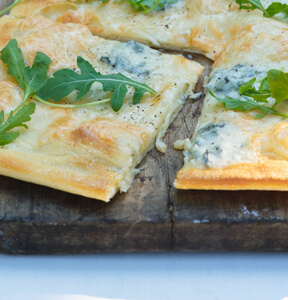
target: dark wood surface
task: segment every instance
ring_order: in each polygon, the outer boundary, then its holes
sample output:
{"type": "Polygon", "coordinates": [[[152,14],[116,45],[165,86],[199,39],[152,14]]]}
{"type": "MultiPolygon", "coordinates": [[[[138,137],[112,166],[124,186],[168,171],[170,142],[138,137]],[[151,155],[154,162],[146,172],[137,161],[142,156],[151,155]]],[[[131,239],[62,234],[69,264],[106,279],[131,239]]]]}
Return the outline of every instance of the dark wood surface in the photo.
{"type": "MultiPolygon", "coordinates": [[[[18,254],[123,252],[146,251],[288,251],[288,192],[226,191],[178,191],[172,186],[176,173],[183,165],[183,152],[172,149],[175,140],[189,137],[194,130],[202,105],[203,98],[197,101],[188,100],[184,108],[171,126],[165,138],[168,148],[166,155],[153,149],[142,162],[140,167],[147,166],[136,178],[130,190],[125,194],[119,194],[108,204],[98,201],[1,176],[0,201],[0,252],[18,254]]],[[[201,91],[203,78],[209,74],[211,62],[202,56],[193,55],[194,59],[207,66],[197,86],[197,91],[201,91]]],[[[1,1],[4,6],[10,1],[1,1]]]]}

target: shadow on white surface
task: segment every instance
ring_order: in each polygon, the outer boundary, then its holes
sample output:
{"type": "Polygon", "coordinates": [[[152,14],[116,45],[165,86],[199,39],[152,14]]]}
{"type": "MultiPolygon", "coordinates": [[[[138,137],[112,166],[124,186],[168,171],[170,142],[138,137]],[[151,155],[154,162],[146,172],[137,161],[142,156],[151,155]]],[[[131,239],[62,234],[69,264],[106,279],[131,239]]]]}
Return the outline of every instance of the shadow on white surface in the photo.
{"type": "Polygon", "coordinates": [[[119,299],[97,298],[85,295],[57,295],[49,294],[45,295],[35,294],[15,294],[13,295],[9,295],[1,300],[121,300],[119,299]]]}
{"type": "Polygon", "coordinates": [[[162,253],[160,254],[110,254],[67,256],[12,256],[0,255],[0,300],[9,295],[17,293],[28,294],[82,294],[97,297],[133,300],[198,300],[280,300],[288,296],[288,254],[237,254],[233,253],[222,254],[162,253]]]}

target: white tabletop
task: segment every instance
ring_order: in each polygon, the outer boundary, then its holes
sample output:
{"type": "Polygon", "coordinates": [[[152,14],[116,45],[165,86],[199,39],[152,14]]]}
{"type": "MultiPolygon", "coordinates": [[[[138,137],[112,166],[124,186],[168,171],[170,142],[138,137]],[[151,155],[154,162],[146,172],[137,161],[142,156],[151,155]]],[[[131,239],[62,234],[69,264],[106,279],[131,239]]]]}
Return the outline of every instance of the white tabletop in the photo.
{"type": "MultiPolygon", "coordinates": [[[[162,253],[158,254],[110,254],[67,256],[12,256],[0,255],[0,299],[6,300],[40,300],[40,298],[25,296],[38,294],[45,295],[57,294],[62,295],[86,295],[98,297],[118,299],[153,300],[181,300],[191,299],[200,300],[222,300],[226,299],[241,300],[265,300],[282,299],[288,296],[288,254],[202,254],[180,253],[162,253]],[[23,295],[17,298],[14,294],[23,295]]],[[[57,299],[52,297],[46,299],[57,299]]]]}

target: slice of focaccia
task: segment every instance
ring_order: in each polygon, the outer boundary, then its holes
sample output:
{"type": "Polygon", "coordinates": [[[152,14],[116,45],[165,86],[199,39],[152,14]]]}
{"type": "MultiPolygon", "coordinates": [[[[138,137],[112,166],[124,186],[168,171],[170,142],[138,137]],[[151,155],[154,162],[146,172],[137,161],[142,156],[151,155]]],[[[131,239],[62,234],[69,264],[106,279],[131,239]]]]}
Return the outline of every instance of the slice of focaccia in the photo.
{"type": "Polygon", "coordinates": [[[126,0],[93,1],[55,0],[23,0],[11,10],[11,15],[21,18],[34,14],[38,14],[65,23],[73,22],[87,25],[93,34],[106,38],[127,41],[131,39],[155,47],[161,47],[170,49],[183,50],[194,52],[201,53],[214,60],[233,39],[236,34],[247,25],[255,23],[262,18],[262,12],[258,10],[248,12],[246,11],[239,11],[239,6],[229,0],[180,0],[175,3],[170,5],[166,5],[164,10],[152,11],[145,14],[134,10],[126,0]]]}
{"type": "MultiPolygon", "coordinates": [[[[177,173],[176,188],[185,189],[223,189],[227,190],[248,189],[275,190],[288,190],[288,123],[286,118],[270,113],[263,117],[263,111],[256,109],[249,111],[238,111],[226,109],[223,104],[209,94],[205,100],[200,119],[191,142],[187,141],[176,145],[185,149],[185,167],[177,173]]],[[[256,77],[253,87],[258,90],[262,81],[266,77],[269,70],[274,69],[288,72],[288,27],[284,24],[268,19],[264,19],[257,24],[248,27],[240,33],[215,63],[207,88],[213,92],[219,98],[223,99],[228,97],[245,101],[252,98],[240,96],[238,88],[256,77]]],[[[279,112],[288,115],[288,104],[284,101],[274,107],[279,112]]],[[[269,97],[266,103],[257,103],[271,108],[275,101],[269,97]]]]}
{"type": "MultiPolygon", "coordinates": [[[[127,191],[137,171],[135,168],[145,155],[155,144],[160,151],[165,151],[165,146],[161,140],[166,130],[181,108],[194,87],[203,67],[180,56],[164,54],[132,41],[125,43],[109,41],[93,36],[85,26],[78,24],[62,24],[40,16],[29,17],[24,20],[5,16],[0,19],[0,46],[1,50],[12,39],[16,38],[27,65],[31,66],[37,51],[41,51],[52,59],[48,72],[49,77],[59,69],[67,68],[79,71],[76,62],[77,56],[81,56],[92,64],[95,69],[102,74],[121,73],[133,80],[147,84],[156,91],[156,95],[145,93],[138,105],[132,105],[134,88],[127,86],[128,90],[123,107],[117,112],[113,111],[109,103],[81,108],[56,108],[36,101],[36,110],[28,124],[29,129],[19,128],[20,136],[11,143],[0,148],[0,174],[86,196],[107,201],[119,190],[127,191]]],[[[18,105],[23,97],[23,91],[12,76],[7,73],[7,65],[1,60],[0,65],[0,109],[8,113],[18,105]]],[[[84,103],[111,97],[110,92],[104,92],[101,83],[94,83],[87,95],[76,103],[84,103]]],[[[76,93],[73,92],[62,100],[62,104],[75,103],[76,93]]]]}

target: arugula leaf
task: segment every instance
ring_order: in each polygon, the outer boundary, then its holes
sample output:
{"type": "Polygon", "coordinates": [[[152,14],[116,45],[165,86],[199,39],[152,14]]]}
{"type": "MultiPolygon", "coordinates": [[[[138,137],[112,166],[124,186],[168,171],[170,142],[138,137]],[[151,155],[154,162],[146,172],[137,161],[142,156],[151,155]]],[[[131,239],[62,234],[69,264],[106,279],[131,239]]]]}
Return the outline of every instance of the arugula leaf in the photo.
{"type": "Polygon", "coordinates": [[[50,58],[45,54],[41,52],[37,52],[33,62],[32,68],[28,67],[30,66],[25,67],[25,93],[30,96],[31,95],[36,92],[43,86],[44,86],[49,78],[47,75],[47,73],[50,63],[52,62],[50,58]]]}
{"type": "MultiPolygon", "coordinates": [[[[153,10],[157,11],[164,10],[168,4],[169,5],[178,2],[178,0],[126,0],[131,6],[134,10],[139,12],[146,13],[147,13],[153,10]]],[[[110,0],[97,0],[102,2],[104,2],[103,3],[110,0]]]]}
{"type": "Polygon", "coordinates": [[[288,11],[288,6],[287,4],[283,4],[279,2],[273,2],[273,3],[269,5],[269,7],[265,9],[262,4],[260,0],[235,0],[236,3],[240,5],[239,6],[240,10],[243,9],[251,10],[258,9],[262,11],[264,16],[267,17],[272,17],[277,14],[282,12],[286,14],[287,17],[288,11]]]}
{"type": "Polygon", "coordinates": [[[271,92],[269,88],[267,77],[263,79],[260,86],[258,90],[257,91],[255,87],[252,87],[256,80],[256,78],[251,79],[251,80],[243,85],[239,88],[239,93],[240,95],[244,95],[250,97],[252,97],[255,101],[259,102],[263,102],[268,103],[267,98],[271,97],[271,92]]]}
{"type": "Polygon", "coordinates": [[[21,50],[18,46],[17,40],[12,38],[8,43],[1,51],[1,57],[2,61],[8,65],[8,74],[12,75],[16,80],[21,88],[24,89],[24,95],[23,99],[19,105],[13,110],[16,111],[26,102],[29,97],[40,89],[46,83],[48,79],[47,72],[49,66],[52,61],[47,55],[41,52],[37,52],[31,69],[28,65],[25,68],[25,63],[23,55],[21,50]]]}
{"type": "Polygon", "coordinates": [[[288,10],[288,6],[287,4],[283,4],[278,2],[273,2],[266,10],[269,15],[269,17],[271,17],[277,14],[282,12],[286,14],[287,16],[288,10]]]}
{"type": "Polygon", "coordinates": [[[39,52],[35,56],[32,67],[26,66],[22,52],[18,46],[17,39],[9,40],[7,45],[2,49],[0,58],[8,65],[8,73],[14,77],[24,91],[24,96],[20,104],[13,111],[17,111],[27,100],[31,95],[40,102],[59,107],[73,107],[94,105],[109,101],[109,99],[105,99],[91,103],[74,105],[53,104],[46,101],[53,98],[55,102],[59,101],[73,91],[78,90],[79,92],[76,100],[83,98],[88,92],[95,80],[103,84],[103,91],[113,91],[111,102],[112,109],[117,111],[122,107],[127,90],[126,85],[134,86],[135,90],[133,100],[133,104],[138,104],[144,93],[147,92],[154,94],[157,93],[147,85],[132,80],[120,73],[109,75],[102,75],[96,71],[90,63],[79,56],[77,59],[77,63],[81,71],[81,75],[69,69],[63,69],[54,73],[54,78],[48,78],[47,73],[51,60],[46,54],[39,52]],[[36,97],[37,91],[40,91],[36,97]]]}
{"type": "Polygon", "coordinates": [[[53,74],[54,77],[49,79],[46,84],[39,91],[37,95],[41,98],[47,101],[53,98],[56,103],[76,89],[79,92],[75,100],[79,100],[86,95],[95,81],[102,83],[104,91],[113,91],[111,102],[112,110],[117,111],[122,107],[127,90],[127,85],[133,86],[135,89],[133,100],[133,104],[137,104],[145,92],[156,93],[154,90],[147,85],[134,81],[120,73],[108,75],[102,75],[98,72],[96,72],[92,65],[82,57],[78,56],[77,59],[77,64],[81,72],[81,75],[70,69],[64,69],[57,71],[53,74]]]}
{"type": "Polygon", "coordinates": [[[258,9],[262,11],[264,15],[264,16],[269,17],[269,15],[268,13],[262,5],[260,0],[236,0],[235,2],[240,5],[239,6],[240,10],[243,9],[251,10],[258,9]]]}
{"type": "Polygon", "coordinates": [[[136,10],[142,12],[147,13],[153,10],[157,11],[164,10],[167,5],[172,4],[177,2],[179,0],[125,0],[128,1],[135,11],[136,10]]]}
{"type": "Polygon", "coordinates": [[[267,107],[260,104],[246,97],[245,96],[245,100],[233,98],[231,97],[221,98],[217,97],[210,91],[208,92],[216,99],[220,102],[223,103],[226,109],[231,109],[237,111],[249,111],[253,109],[258,109],[263,112],[254,117],[258,119],[263,117],[267,115],[268,114],[273,114],[281,116],[288,119],[288,115],[282,114],[277,111],[272,107],[267,107]]]}
{"type": "Polygon", "coordinates": [[[249,110],[256,108],[262,111],[262,113],[254,117],[257,118],[261,118],[268,114],[275,114],[285,118],[288,116],[275,110],[275,106],[279,103],[285,100],[288,100],[288,74],[276,69],[272,69],[267,72],[267,76],[262,79],[260,86],[258,90],[253,86],[256,81],[256,77],[252,79],[246,83],[240,86],[238,91],[240,96],[246,96],[245,100],[228,97],[224,98],[218,98],[210,91],[211,95],[224,104],[227,109],[232,109],[240,111],[244,111],[249,110]],[[274,98],[275,102],[272,107],[267,107],[262,105],[256,102],[263,102],[268,103],[268,98],[274,98]],[[252,97],[255,101],[254,101],[246,97],[252,97]]]}
{"type": "Polygon", "coordinates": [[[126,0],[131,6],[134,10],[140,12],[144,12],[146,13],[154,9],[158,5],[159,1],[159,0],[156,1],[152,0],[126,0]]]}
{"type": "Polygon", "coordinates": [[[6,132],[16,127],[24,127],[28,130],[28,126],[23,123],[30,121],[31,119],[30,115],[34,114],[35,108],[35,103],[31,102],[30,103],[24,106],[20,109],[19,109],[14,116],[12,111],[5,123],[4,120],[4,113],[3,109],[0,113],[0,146],[4,146],[10,143],[20,135],[20,133],[18,132],[6,132]]]}
{"type": "Polygon", "coordinates": [[[243,85],[239,89],[239,94],[242,95],[251,97],[255,100],[259,102],[267,102],[267,98],[271,97],[275,99],[276,103],[279,103],[287,99],[288,99],[288,74],[276,69],[272,69],[267,72],[267,76],[261,82],[261,84],[258,90],[252,85],[256,82],[256,78],[251,79],[251,80],[243,85]]]}
{"type": "Polygon", "coordinates": [[[287,99],[288,99],[288,73],[285,73],[279,70],[272,69],[268,71],[267,75],[267,79],[271,92],[271,96],[275,99],[277,103],[279,103],[287,99]]]}
{"type": "Polygon", "coordinates": [[[147,85],[132,80],[120,73],[109,75],[102,75],[96,71],[90,63],[79,56],[77,59],[77,63],[81,71],[81,75],[69,69],[63,69],[54,73],[54,78],[48,78],[47,73],[51,60],[47,55],[41,52],[37,52],[33,62],[32,67],[26,66],[22,52],[18,45],[17,40],[13,39],[2,49],[0,58],[8,65],[8,73],[14,77],[24,91],[24,96],[21,102],[14,110],[10,112],[8,119],[4,123],[5,111],[0,111],[0,147],[10,143],[21,134],[18,132],[6,132],[16,127],[22,126],[28,128],[24,123],[31,120],[30,115],[34,113],[36,104],[32,102],[27,105],[23,106],[29,97],[32,96],[38,101],[51,106],[62,107],[70,107],[70,108],[94,105],[111,101],[111,105],[114,111],[118,111],[122,107],[127,90],[127,85],[133,86],[135,90],[133,98],[133,104],[137,104],[141,99],[145,92],[157,93],[147,85]],[[75,90],[79,91],[76,101],[80,99],[86,95],[95,81],[102,83],[104,91],[112,91],[112,99],[105,99],[94,102],[75,105],[65,105],[47,102],[40,97],[49,100],[53,98],[56,102],[75,90]],[[35,94],[39,91],[38,95],[35,94]],[[12,114],[16,111],[15,115],[12,114]]]}
{"type": "Polygon", "coordinates": [[[240,86],[239,91],[240,95],[245,93],[246,92],[251,90],[252,89],[254,88],[252,87],[256,80],[256,78],[254,78],[252,79],[243,85],[240,86]]]}
{"type": "Polygon", "coordinates": [[[178,0],[160,0],[157,5],[158,6],[155,6],[154,10],[157,11],[163,10],[168,6],[170,5],[178,2],[178,0]]]}
{"type": "Polygon", "coordinates": [[[0,59],[8,65],[8,74],[12,75],[16,80],[19,84],[22,89],[25,89],[25,62],[22,53],[21,49],[18,46],[17,39],[13,39],[8,42],[8,43],[2,50],[0,59]]]}
{"type": "Polygon", "coordinates": [[[269,86],[267,77],[266,77],[262,79],[261,84],[259,90],[260,91],[264,92],[266,91],[268,93],[270,89],[269,86]]]}

